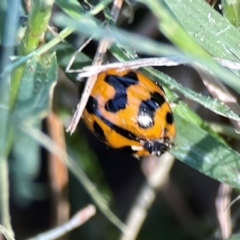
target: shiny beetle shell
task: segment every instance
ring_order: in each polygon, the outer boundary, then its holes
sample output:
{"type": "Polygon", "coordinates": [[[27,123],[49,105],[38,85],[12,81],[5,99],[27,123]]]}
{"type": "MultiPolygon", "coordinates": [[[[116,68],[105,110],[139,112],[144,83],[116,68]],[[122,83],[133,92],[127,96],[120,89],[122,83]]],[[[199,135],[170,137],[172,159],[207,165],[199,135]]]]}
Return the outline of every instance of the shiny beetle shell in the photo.
{"type": "Polygon", "coordinates": [[[137,71],[131,70],[118,71],[117,69],[111,69],[98,74],[98,78],[89,98],[88,102],[83,114],[83,119],[88,128],[102,141],[113,148],[122,149],[136,156],[143,156],[151,154],[155,154],[159,156],[168,149],[171,145],[175,136],[175,126],[172,112],[168,102],[166,100],[164,92],[161,86],[137,71]]]}

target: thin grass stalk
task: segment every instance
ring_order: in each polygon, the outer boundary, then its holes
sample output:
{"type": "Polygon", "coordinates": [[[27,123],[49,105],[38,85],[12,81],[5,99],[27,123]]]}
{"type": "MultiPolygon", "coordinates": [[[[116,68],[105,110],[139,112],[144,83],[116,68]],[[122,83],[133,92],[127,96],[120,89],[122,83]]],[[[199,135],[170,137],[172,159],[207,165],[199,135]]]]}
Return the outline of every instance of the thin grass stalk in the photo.
{"type": "Polygon", "coordinates": [[[6,236],[8,240],[14,239],[14,233],[12,229],[11,222],[9,207],[9,190],[8,167],[7,157],[8,153],[8,142],[9,138],[8,136],[10,107],[9,106],[10,92],[11,88],[9,83],[10,77],[10,73],[2,74],[3,70],[10,62],[10,56],[13,55],[17,29],[19,18],[19,14],[18,10],[20,2],[19,0],[7,0],[7,6],[6,13],[4,21],[5,25],[4,26],[2,44],[2,57],[0,65],[0,69],[1,73],[0,78],[0,222],[6,230],[8,234],[6,236]],[[11,26],[11,28],[8,27],[11,26]]]}
{"type": "MultiPolygon", "coordinates": [[[[26,55],[35,50],[38,46],[41,40],[42,38],[43,40],[43,35],[48,26],[48,24],[51,14],[52,7],[54,2],[53,0],[37,0],[39,1],[35,1],[32,7],[29,15],[29,19],[27,29],[24,37],[22,40],[20,45],[18,49],[18,55],[21,56],[26,55]]],[[[22,77],[25,68],[25,64],[21,65],[13,71],[11,82],[10,108],[13,108],[21,81],[22,77]]]]}

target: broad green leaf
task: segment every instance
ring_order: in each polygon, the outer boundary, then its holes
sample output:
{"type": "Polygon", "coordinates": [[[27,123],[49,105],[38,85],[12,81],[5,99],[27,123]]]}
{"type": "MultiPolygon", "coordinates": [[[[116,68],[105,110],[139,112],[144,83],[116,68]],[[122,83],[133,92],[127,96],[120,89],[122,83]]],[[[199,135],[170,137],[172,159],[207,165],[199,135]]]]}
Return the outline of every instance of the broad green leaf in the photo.
{"type": "MultiPolygon", "coordinates": [[[[189,0],[185,0],[177,1],[172,0],[168,1],[163,1],[168,7],[181,25],[189,35],[197,43],[210,53],[212,56],[224,59],[232,60],[238,62],[240,58],[240,54],[239,43],[240,34],[238,30],[225,18],[216,11],[208,4],[204,1],[200,0],[193,1],[189,0]]],[[[183,47],[187,47],[187,43],[183,41],[183,47]]],[[[161,19],[161,15],[159,13],[158,18],[161,19]]],[[[180,37],[182,36],[175,36],[175,38],[180,37]]],[[[168,23],[169,25],[172,23],[168,23]]]]}
{"type": "Polygon", "coordinates": [[[26,65],[24,72],[17,99],[17,103],[14,109],[13,114],[15,119],[22,121],[35,122],[36,119],[40,119],[46,116],[48,112],[50,100],[49,97],[52,97],[53,88],[56,83],[57,75],[57,65],[55,53],[50,54],[45,54],[39,57],[34,58],[29,61],[26,65]]]}
{"type": "MultiPolygon", "coordinates": [[[[12,195],[13,199],[18,206],[25,207],[29,205],[32,201],[41,199],[45,196],[43,186],[37,184],[34,180],[38,177],[41,166],[41,157],[40,153],[39,144],[23,132],[15,130],[14,135],[14,139],[12,151],[12,159],[10,169],[11,178],[13,182],[12,189],[13,187],[13,193],[12,195]]],[[[37,128],[41,128],[41,121],[32,125],[37,128]]]]}
{"type": "Polygon", "coordinates": [[[226,183],[235,188],[240,188],[240,181],[239,177],[240,171],[240,165],[239,161],[240,157],[240,154],[235,151],[211,135],[203,129],[193,124],[177,114],[174,115],[177,129],[177,136],[173,147],[170,152],[180,160],[192,167],[196,169],[204,174],[217,180],[221,182],[226,183]]]}
{"type": "Polygon", "coordinates": [[[40,168],[40,153],[39,144],[25,133],[21,131],[18,127],[26,122],[37,128],[41,128],[41,121],[48,113],[52,96],[52,91],[57,79],[57,65],[55,53],[51,54],[46,54],[40,57],[37,57],[29,61],[26,65],[21,82],[16,104],[12,114],[12,122],[14,127],[13,132],[13,150],[12,154],[13,158],[10,170],[14,181],[13,188],[14,188],[13,197],[17,200],[18,204],[27,205],[33,198],[38,199],[44,197],[44,192],[42,186],[35,185],[34,180],[37,175],[40,168]]]}
{"type": "Polygon", "coordinates": [[[235,27],[239,28],[240,26],[240,1],[238,0],[222,0],[221,3],[223,14],[235,27]]]}
{"type": "Polygon", "coordinates": [[[159,29],[164,33],[166,37],[182,50],[186,54],[190,56],[197,62],[213,73],[223,82],[235,90],[240,91],[239,79],[235,74],[239,75],[236,71],[232,74],[212,60],[211,56],[230,60],[239,61],[240,52],[238,48],[238,41],[240,34],[235,27],[231,25],[228,21],[208,5],[205,1],[199,0],[194,1],[188,0],[184,0],[176,1],[172,0],[168,1],[161,0],[159,1],[150,1],[144,2],[153,12],[159,18],[159,29]],[[169,13],[169,8],[173,12],[169,13]]]}
{"type": "Polygon", "coordinates": [[[76,0],[64,1],[66,0],[56,0],[55,2],[64,12],[70,16],[75,19],[80,19],[85,12],[85,11],[78,1],[76,0]]]}
{"type": "MultiPolygon", "coordinates": [[[[78,1],[74,0],[67,1],[63,0],[55,0],[56,4],[67,14],[74,19],[80,20],[81,19],[89,17],[90,15],[94,15],[97,14],[106,8],[107,5],[113,1],[111,0],[103,0],[94,6],[89,2],[87,1],[83,1],[81,6],[78,1]],[[88,9],[88,13],[87,11],[88,9]]],[[[96,22],[100,22],[96,19],[95,18],[96,22]]]]}

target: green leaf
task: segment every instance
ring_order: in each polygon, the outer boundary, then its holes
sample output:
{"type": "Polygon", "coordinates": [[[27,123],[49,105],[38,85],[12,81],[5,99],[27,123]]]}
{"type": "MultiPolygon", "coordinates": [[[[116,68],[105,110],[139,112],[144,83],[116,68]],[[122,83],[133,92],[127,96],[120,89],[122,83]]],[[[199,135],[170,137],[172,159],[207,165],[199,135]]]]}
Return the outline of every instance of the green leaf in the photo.
{"type": "Polygon", "coordinates": [[[221,2],[222,10],[224,15],[235,27],[239,28],[240,24],[240,1],[238,0],[233,1],[231,0],[222,0],[221,2]]]}
{"type": "MultiPolygon", "coordinates": [[[[103,0],[94,6],[89,2],[87,1],[83,1],[81,6],[78,1],[74,0],[67,1],[63,0],[55,0],[56,4],[68,15],[74,19],[78,20],[86,18],[92,15],[96,15],[97,14],[106,8],[107,5],[113,1],[111,0],[103,0]],[[84,9],[83,7],[84,5],[84,9]],[[88,13],[87,11],[88,9],[88,13]]],[[[98,22],[100,21],[95,18],[95,21],[98,22]]]]}
{"type": "Polygon", "coordinates": [[[47,115],[49,108],[49,97],[52,97],[53,88],[56,82],[57,76],[57,64],[55,52],[51,54],[45,54],[39,57],[34,58],[29,61],[26,65],[23,76],[19,91],[17,98],[17,103],[14,109],[13,114],[17,121],[28,121],[35,122],[36,119],[41,119],[47,115]]]}
{"type": "Polygon", "coordinates": [[[17,102],[12,113],[12,122],[14,127],[13,132],[13,152],[12,150],[13,159],[10,170],[14,181],[13,188],[14,188],[13,195],[14,199],[16,199],[18,204],[25,205],[29,204],[30,201],[44,197],[44,187],[34,184],[34,179],[38,174],[40,167],[40,153],[39,144],[26,134],[19,129],[24,123],[28,123],[32,126],[39,128],[41,128],[41,121],[48,113],[52,97],[53,89],[57,79],[57,65],[55,53],[52,54],[47,54],[31,59],[26,65],[17,98],[17,102]]]}
{"type": "Polygon", "coordinates": [[[180,160],[192,167],[196,169],[204,174],[217,180],[226,183],[235,188],[239,189],[240,183],[239,175],[240,171],[239,164],[240,154],[235,151],[211,135],[203,129],[191,123],[178,114],[174,114],[175,119],[176,123],[177,133],[177,137],[174,143],[174,148],[172,148],[170,152],[180,160]]]}
{"type": "Polygon", "coordinates": [[[71,0],[67,1],[63,0],[56,0],[55,2],[64,12],[70,16],[75,19],[80,19],[85,12],[85,11],[82,6],[81,6],[77,0],[71,0]]]}
{"type": "MultiPolygon", "coordinates": [[[[26,55],[34,51],[38,46],[43,34],[47,28],[48,24],[51,14],[52,7],[54,2],[53,0],[49,0],[47,1],[35,1],[32,7],[30,12],[26,31],[24,36],[19,46],[17,51],[18,55],[23,56],[21,55],[26,55]]],[[[10,83],[11,87],[10,98],[10,109],[14,106],[16,98],[18,92],[22,77],[23,71],[25,66],[21,65],[15,69],[12,74],[10,83]]]]}
{"type": "MultiPolygon", "coordinates": [[[[212,8],[211,6],[204,1],[200,0],[197,0],[193,2],[191,0],[187,0],[175,1],[172,0],[168,1],[164,1],[167,6],[171,11],[174,16],[191,38],[197,43],[209,52],[212,56],[216,57],[235,61],[239,61],[240,57],[239,42],[240,33],[238,31],[233,25],[229,24],[229,21],[212,8]]],[[[187,43],[183,42],[183,47],[187,47],[187,43]]],[[[162,16],[158,15],[159,19],[162,16]]]]}
{"type": "MultiPolygon", "coordinates": [[[[44,195],[44,190],[43,186],[39,185],[34,181],[39,175],[39,171],[41,168],[41,157],[40,153],[39,144],[22,131],[15,130],[14,135],[14,139],[12,151],[12,159],[10,169],[11,178],[13,183],[12,186],[13,191],[12,195],[13,199],[18,206],[25,207],[30,204],[34,200],[39,200],[43,198],[45,194],[44,195]]],[[[41,121],[32,125],[37,128],[41,129],[41,121]]]]}
{"type": "Polygon", "coordinates": [[[209,57],[212,56],[219,58],[231,60],[239,62],[240,56],[240,51],[238,45],[238,41],[240,34],[235,27],[231,25],[228,21],[208,5],[205,1],[199,0],[193,1],[189,0],[173,1],[175,0],[166,1],[163,0],[159,1],[150,1],[144,2],[153,12],[159,20],[159,29],[164,33],[166,37],[182,50],[183,52],[192,57],[194,61],[199,63],[217,76],[223,82],[235,90],[240,91],[239,78],[235,75],[239,75],[237,71],[233,74],[217,64],[209,57]]]}

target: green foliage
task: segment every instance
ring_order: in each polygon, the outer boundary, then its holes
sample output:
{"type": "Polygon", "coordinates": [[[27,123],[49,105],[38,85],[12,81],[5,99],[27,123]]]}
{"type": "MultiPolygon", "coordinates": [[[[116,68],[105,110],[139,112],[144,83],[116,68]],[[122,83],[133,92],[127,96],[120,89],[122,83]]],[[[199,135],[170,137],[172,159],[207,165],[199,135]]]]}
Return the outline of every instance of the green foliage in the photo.
{"type": "Polygon", "coordinates": [[[236,27],[239,28],[240,24],[240,4],[239,0],[233,1],[226,0],[222,0],[221,2],[224,16],[236,27]]]}
{"type": "Polygon", "coordinates": [[[37,128],[41,129],[41,120],[46,117],[50,109],[49,103],[52,101],[52,94],[57,78],[57,62],[55,53],[51,54],[47,53],[41,56],[33,58],[25,65],[25,69],[22,77],[17,99],[17,101],[12,112],[13,140],[13,147],[12,151],[14,160],[11,166],[12,175],[14,179],[14,188],[13,197],[22,205],[28,205],[33,199],[33,195],[35,199],[43,198],[44,191],[33,182],[37,175],[38,177],[41,162],[39,144],[35,141],[21,129],[26,123],[37,128]]]}
{"type": "MultiPolygon", "coordinates": [[[[234,6],[223,0],[224,14],[229,21],[209,6],[204,0],[192,0],[164,0],[138,1],[147,6],[157,19],[159,29],[174,45],[170,46],[140,35],[117,28],[109,17],[107,5],[112,1],[103,1],[94,7],[86,1],[87,6],[83,7],[76,1],[57,0],[56,3],[64,13],[53,15],[53,22],[64,29],[60,34],[51,38],[48,43],[39,48],[39,42],[40,38],[46,30],[50,19],[53,2],[37,1],[30,13],[26,32],[21,42],[17,48],[18,58],[3,69],[0,102],[0,161],[6,161],[11,152],[13,163],[10,170],[14,180],[14,196],[23,206],[31,201],[33,194],[36,199],[44,198],[44,191],[42,187],[34,184],[34,179],[38,172],[40,163],[39,144],[44,146],[54,153],[60,151],[48,138],[44,140],[43,135],[39,134],[41,123],[49,111],[52,100],[53,89],[57,79],[57,73],[58,67],[65,70],[74,51],[74,47],[66,41],[59,43],[74,31],[81,36],[81,43],[88,37],[93,37],[98,40],[108,36],[114,41],[109,51],[120,61],[137,58],[135,51],[142,54],[159,56],[174,56],[186,63],[190,63],[212,73],[233,90],[240,92],[239,71],[226,69],[218,64],[213,58],[219,58],[239,62],[240,55],[239,46],[240,34],[238,30],[239,24],[238,4],[234,6]],[[94,16],[104,10],[106,26],[103,26],[101,21],[94,16]],[[29,133],[29,126],[39,130],[29,133]]],[[[240,154],[227,144],[221,137],[211,130],[207,123],[185,104],[179,100],[179,94],[183,94],[187,98],[192,100],[209,109],[215,113],[236,121],[240,120],[239,115],[214,98],[206,97],[183,86],[167,75],[152,68],[142,69],[146,75],[164,85],[169,100],[175,103],[173,110],[177,128],[177,134],[174,146],[170,151],[176,158],[204,174],[212,178],[238,189],[240,185],[239,174],[239,162],[240,154]]],[[[125,227],[109,210],[108,205],[86,177],[76,162],[68,162],[66,153],[59,156],[82,183],[98,206],[109,218],[117,226],[124,231],[125,227]]],[[[87,166],[92,158],[97,157],[91,152],[91,147],[87,146],[84,138],[81,139],[82,153],[74,154],[78,146],[74,138],[68,141],[74,157],[85,159],[85,168],[93,176],[100,167],[96,161],[91,161],[91,166],[87,166]]],[[[87,65],[91,65],[91,58],[81,52],[75,60],[74,69],[81,68],[87,65]]],[[[100,184],[99,189],[103,189],[107,196],[111,195],[108,188],[104,186],[102,172],[94,180],[100,184]]],[[[7,189],[0,186],[0,195],[6,196],[7,189]]],[[[0,6],[0,12],[4,12],[6,7],[3,2],[0,6]]],[[[75,82],[75,74],[68,74],[69,79],[75,82]]],[[[1,33],[4,26],[0,24],[1,33]]],[[[4,14],[0,14],[1,19],[4,14]]]]}

